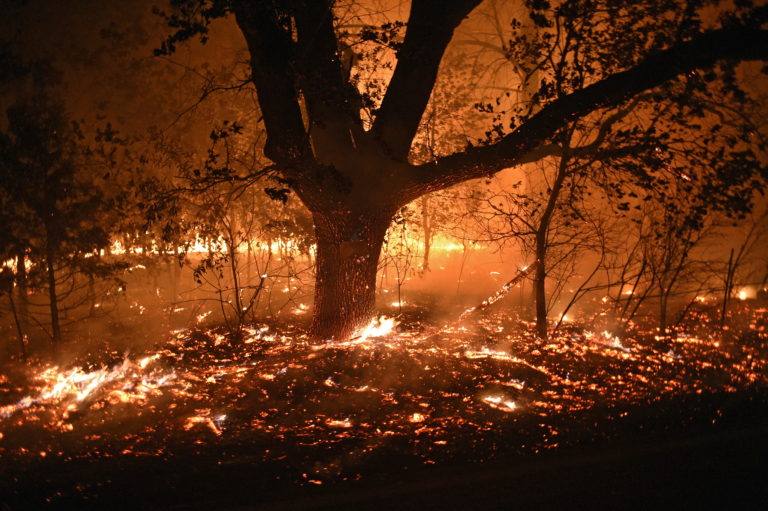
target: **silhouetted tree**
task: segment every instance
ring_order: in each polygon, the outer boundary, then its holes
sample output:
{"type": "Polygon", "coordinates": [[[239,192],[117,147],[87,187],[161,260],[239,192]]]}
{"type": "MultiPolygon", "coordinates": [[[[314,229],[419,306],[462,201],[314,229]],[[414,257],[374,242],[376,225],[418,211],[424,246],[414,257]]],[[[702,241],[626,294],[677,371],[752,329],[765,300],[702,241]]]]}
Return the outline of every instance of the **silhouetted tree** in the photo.
{"type": "MultiPolygon", "coordinates": [[[[78,126],[67,122],[62,106],[41,95],[26,100],[20,100],[7,110],[7,131],[0,133],[0,201],[6,241],[11,241],[2,248],[16,255],[16,280],[24,290],[27,286],[47,290],[51,337],[56,344],[62,340],[61,319],[62,298],[76,290],[78,276],[89,275],[102,278],[123,266],[100,260],[100,251],[108,248],[110,227],[115,225],[119,217],[120,193],[110,193],[109,165],[82,141],[84,136],[78,126]],[[31,263],[30,271],[26,271],[27,260],[31,263]]],[[[113,138],[115,133],[108,129],[99,133],[101,139],[113,138]]]]}
{"type": "MultiPolygon", "coordinates": [[[[282,2],[254,2],[230,0],[175,0],[168,21],[176,30],[163,44],[158,53],[172,52],[177,43],[199,35],[207,39],[213,18],[233,15],[248,47],[253,81],[268,137],[263,150],[285,182],[312,213],[317,241],[315,305],[311,334],[314,339],[347,338],[370,319],[374,305],[377,262],[387,227],[400,207],[428,193],[539,159],[559,150],[550,140],[568,123],[619,106],[640,93],[654,90],[657,103],[675,99],[663,85],[700,70],[707,71],[697,87],[706,88],[709,83],[725,83],[734,93],[721,99],[725,101],[739,95],[733,71],[735,62],[768,58],[768,32],[762,28],[768,17],[767,8],[753,8],[741,1],[739,11],[705,23],[699,13],[709,2],[607,1],[565,1],[554,6],[545,1],[527,1],[532,21],[546,33],[545,50],[562,44],[551,27],[567,22],[586,43],[578,66],[556,65],[539,74],[537,91],[529,104],[514,105],[489,128],[486,142],[423,164],[411,164],[408,156],[438,75],[441,60],[458,25],[480,4],[480,0],[412,0],[405,36],[401,42],[391,24],[343,34],[347,47],[351,36],[391,47],[397,62],[384,94],[381,87],[367,89],[356,73],[345,68],[332,0],[298,0],[282,2]],[[361,111],[371,115],[361,119],[361,111]]],[[[757,165],[747,165],[728,181],[736,185],[750,179],[757,165]]],[[[525,52],[537,50],[521,40],[510,47],[526,63],[525,52]]]]}

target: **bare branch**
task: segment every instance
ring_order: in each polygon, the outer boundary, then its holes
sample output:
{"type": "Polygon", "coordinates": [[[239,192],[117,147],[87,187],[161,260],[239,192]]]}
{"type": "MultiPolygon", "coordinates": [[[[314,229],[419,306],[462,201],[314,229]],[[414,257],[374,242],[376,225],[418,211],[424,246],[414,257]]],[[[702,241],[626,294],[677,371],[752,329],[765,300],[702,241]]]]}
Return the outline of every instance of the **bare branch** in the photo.
{"type": "Polygon", "coordinates": [[[299,50],[296,56],[297,71],[302,92],[306,98],[311,127],[311,135],[316,154],[321,161],[331,159],[322,157],[324,152],[331,156],[354,149],[350,134],[351,130],[360,124],[360,98],[357,89],[347,81],[338,53],[338,42],[334,31],[332,1],[326,0],[300,0],[296,2],[295,15],[299,50]]]}

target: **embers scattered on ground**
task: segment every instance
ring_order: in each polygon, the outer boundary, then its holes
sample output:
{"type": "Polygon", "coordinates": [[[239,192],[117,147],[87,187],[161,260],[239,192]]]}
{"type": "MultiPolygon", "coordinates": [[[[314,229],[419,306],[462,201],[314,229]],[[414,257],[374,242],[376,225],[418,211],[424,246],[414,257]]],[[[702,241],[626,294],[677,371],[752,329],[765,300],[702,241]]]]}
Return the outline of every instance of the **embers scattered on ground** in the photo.
{"type": "Polygon", "coordinates": [[[730,338],[702,330],[661,339],[648,335],[622,339],[608,332],[591,332],[574,325],[546,342],[521,331],[519,323],[499,312],[475,318],[472,330],[457,326],[442,329],[416,322],[396,326],[382,321],[367,336],[345,343],[310,346],[301,330],[290,326],[249,328],[236,343],[219,331],[175,331],[154,349],[137,355],[113,354],[112,360],[63,367],[31,366],[27,372],[0,376],[0,456],[3,460],[3,492],[11,508],[43,504],[102,503],[136,485],[134,499],[119,502],[175,502],[179,488],[198,502],[269,500],[297,488],[342,485],[394,471],[523,457],[562,447],[625,440],[637,434],[652,435],[732,421],[756,421],[766,402],[768,347],[764,327],[768,310],[753,309],[750,335],[730,338]],[[240,495],[234,486],[246,480],[250,489],[240,495]]]}

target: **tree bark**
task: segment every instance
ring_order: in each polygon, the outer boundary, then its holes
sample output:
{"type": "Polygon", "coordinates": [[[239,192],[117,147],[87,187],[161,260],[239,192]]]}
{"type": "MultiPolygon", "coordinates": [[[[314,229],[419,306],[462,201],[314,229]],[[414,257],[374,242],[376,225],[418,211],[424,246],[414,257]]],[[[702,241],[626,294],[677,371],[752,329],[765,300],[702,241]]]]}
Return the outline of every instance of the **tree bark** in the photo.
{"type": "Polygon", "coordinates": [[[344,340],[354,337],[355,333],[368,324],[373,317],[375,301],[376,278],[379,258],[385,234],[392,217],[391,211],[359,212],[340,211],[330,212],[313,212],[317,245],[315,294],[314,313],[310,333],[313,341],[344,340]]]}

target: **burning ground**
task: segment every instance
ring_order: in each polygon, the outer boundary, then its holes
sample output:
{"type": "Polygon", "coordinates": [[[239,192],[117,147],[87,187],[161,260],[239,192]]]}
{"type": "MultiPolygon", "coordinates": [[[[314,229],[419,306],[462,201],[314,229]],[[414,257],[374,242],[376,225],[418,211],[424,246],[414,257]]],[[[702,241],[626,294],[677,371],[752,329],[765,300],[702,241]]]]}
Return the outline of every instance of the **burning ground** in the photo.
{"type": "MultiPolygon", "coordinates": [[[[743,306],[751,319],[744,335],[723,338],[702,321],[688,332],[660,340],[650,334],[623,339],[606,332],[593,332],[574,325],[546,342],[538,339],[518,320],[498,311],[473,318],[471,330],[461,324],[442,328],[412,318],[400,324],[385,319],[352,342],[310,346],[299,326],[254,326],[236,343],[215,330],[178,330],[144,353],[116,353],[64,367],[31,365],[27,371],[8,369],[0,377],[0,455],[3,461],[3,493],[11,510],[44,504],[67,505],[102,502],[103,495],[114,495],[126,473],[152,473],[135,492],[154,495],[152,502],[175,502],[171,488],[186,478],[204,478],[207,470],[228,474],[247,470],[252,501],[282,493],[344,484],[388,472],[434,465],[483,462],[620,438],[630,432],[675,430],[727,420],[735,413],[752,413],[764,404],[768,359],[767,308],[743,306]]],[[[208,488],[201,499],[214,498],[208,488]]]]}

